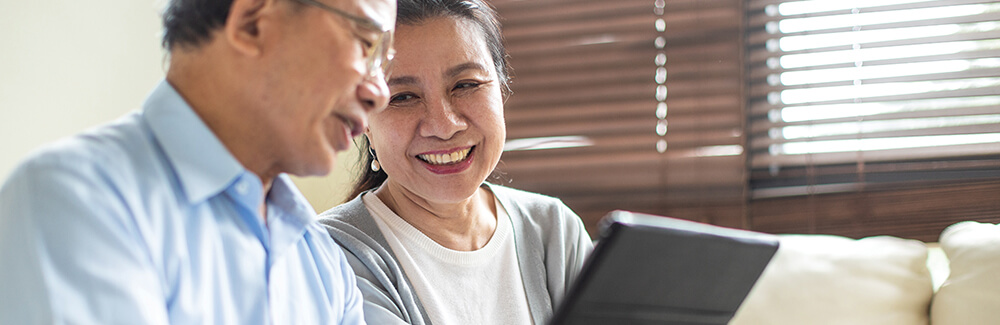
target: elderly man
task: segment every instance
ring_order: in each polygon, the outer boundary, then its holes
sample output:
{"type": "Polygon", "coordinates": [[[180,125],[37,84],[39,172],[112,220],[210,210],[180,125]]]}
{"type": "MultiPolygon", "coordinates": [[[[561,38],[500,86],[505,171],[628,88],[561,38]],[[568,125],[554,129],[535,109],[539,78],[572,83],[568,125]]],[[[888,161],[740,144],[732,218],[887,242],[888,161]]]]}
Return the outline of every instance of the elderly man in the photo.
{"type": "Polygon", "coordinates": [[[352,138],[366,130],[366,113],[385,106],[388,97],[384,77],[390,57],[396,6],[394,0],[172,0],[164,15],[164,46],[171,52],[166,79],[155,88],[141,109],[109,124],[47,146],[22,163],[0,189],[0,324],[363,324],[360,293],[342,252],[315,220],[315,213],[285,174],[322,175],[330,172],[337,152],[348,148],[352,138]]]}

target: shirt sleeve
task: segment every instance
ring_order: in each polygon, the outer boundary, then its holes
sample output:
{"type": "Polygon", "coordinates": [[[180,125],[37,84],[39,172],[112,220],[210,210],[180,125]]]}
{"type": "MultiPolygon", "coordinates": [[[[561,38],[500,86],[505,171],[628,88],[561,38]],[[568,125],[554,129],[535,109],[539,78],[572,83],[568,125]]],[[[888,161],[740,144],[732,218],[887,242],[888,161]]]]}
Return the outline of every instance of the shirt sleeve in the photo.
{"type": "Polygon", "coordinates": [[[0,191],[0,265],[0,324],[168,324],[166,305],[160,282],[147,249],[136,230],[129,207],[122,195],[133,189],[114,186],[104,166],[66,157],[51,157],[47,160],[35,159],[14,172],[0,191]]]}

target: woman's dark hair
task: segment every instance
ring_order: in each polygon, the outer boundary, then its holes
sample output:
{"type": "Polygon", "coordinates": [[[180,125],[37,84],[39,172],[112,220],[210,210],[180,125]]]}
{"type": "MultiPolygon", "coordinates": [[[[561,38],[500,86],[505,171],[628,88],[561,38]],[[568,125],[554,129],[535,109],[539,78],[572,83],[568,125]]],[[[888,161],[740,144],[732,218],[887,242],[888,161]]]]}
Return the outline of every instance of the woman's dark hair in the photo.
{"type": "Polygon", "coordinates": [[[482,0],[399,0],[396,21],[397,25],[417,25],[429,19],[446,17],[455,18],[464,18],[476,24],[484,34],[487,47],[491,55],[505,96],[509,94],[509,73],[506,50],[502,42],[501,26],[495,9],[482,0]]]}
{"type": "MultiPolygon", "coordinates": [[[[398,0],[397,25],[418,25],[430,19],[437,18],[462,18],[474,23],[482,31],[496,69],[502,92],[505,98],[510,95],[509,83],[510,79],[510,72],[507,60],[508,55],[502,41],[501,27],[495,10],[483,0],[398,0]]],[[[376,158],[367,137],[362,137],[357,143],[360,153],[360,163],[361,174],[348,198],[353,198],[366,191],[380,186],[387,179],[387,174],[382,170],[376,172],[369,167],[376,158]]],[[[503,176],[494,171],[494,178],[503,176]]]]}
{"type": "Polygon", "coordinates": [[[196,46],[209,39],[212,31],[225,23],[232,5],[232,0],[171,0],[163,14],[163,20],[164,32],[162,40],[162,46],[169,51],[178,45],[196,46]]]}

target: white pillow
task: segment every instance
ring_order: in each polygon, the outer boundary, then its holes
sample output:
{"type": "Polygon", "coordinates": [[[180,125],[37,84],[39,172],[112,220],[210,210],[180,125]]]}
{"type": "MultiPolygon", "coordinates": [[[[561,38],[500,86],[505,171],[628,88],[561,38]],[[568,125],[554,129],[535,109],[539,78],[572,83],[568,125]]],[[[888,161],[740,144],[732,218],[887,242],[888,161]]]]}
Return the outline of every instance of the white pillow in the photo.
{"type": "Polygon", "coordinates": [[[1000,225],[988,224],[968,221],[951,225],[943,231],[940,237],[941,248],[947,255],[950,267],[949,277],[941,286],[934,298],[931,311],[933,325],[958,325],[997,324],[1000,320],[1000,225]]]}
{"type": "Polygon", "coordinates": [[[771,325],[794,324],[887,324],[902,325],[915,324],[928,325],[928,309],[933,292],[931,276],[926,266],[927,248],[923,242],[886,236],[872,237],[857,240],[845,237],[826,235],[780,235],[780,248],[758,281],[730,324],[767,324],[771,325]]]}

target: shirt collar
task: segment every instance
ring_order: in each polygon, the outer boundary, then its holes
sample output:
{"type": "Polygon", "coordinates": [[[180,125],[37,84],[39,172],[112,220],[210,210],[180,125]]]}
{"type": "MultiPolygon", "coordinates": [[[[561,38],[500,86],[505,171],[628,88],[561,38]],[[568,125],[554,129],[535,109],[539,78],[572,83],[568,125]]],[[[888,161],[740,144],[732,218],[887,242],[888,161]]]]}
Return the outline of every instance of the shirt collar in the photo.
{"type": "Polygon", "coordinates": [[[316,213],[312,206],[301,193],[287,174],[279,174],[274,180],[267,199],[269,205],[286,213],[284,216],[287,222],[295,224],[297,228],[315,221],[316,213]]]}
{"type": "Polygon", "coordinates": [[[181,96],[167,81],[163,79],[148,97],[143,107],[143,117],[151,129],[154,136],[160,144],[168,160],[176,172],[183,190],[190,202],[200,202],[225,190],[245,169],[235,158],[181,96]]]}
{"type": "Polygon", "coordinates": [[[304,234],[311,225],[318,226],[315,220],[316,213],[310,205],[296,188],[286,174],[280,174],[274,180],[267,197],[268,207],[269,252],[275,260],[289,251],[295,249],[295,244],[302,240],[304,234]]]}

